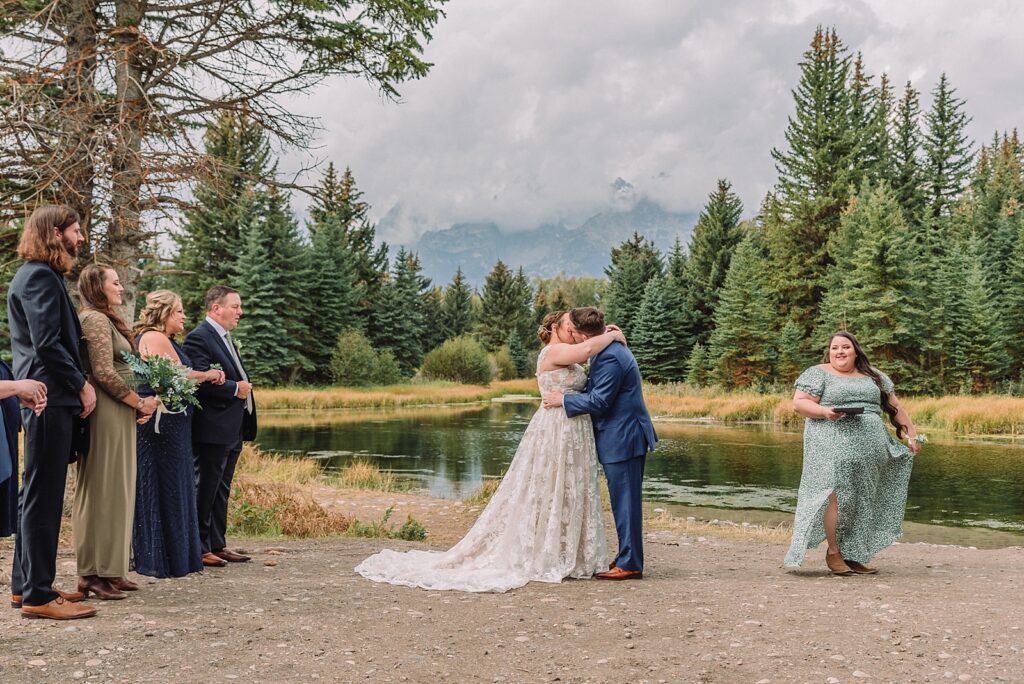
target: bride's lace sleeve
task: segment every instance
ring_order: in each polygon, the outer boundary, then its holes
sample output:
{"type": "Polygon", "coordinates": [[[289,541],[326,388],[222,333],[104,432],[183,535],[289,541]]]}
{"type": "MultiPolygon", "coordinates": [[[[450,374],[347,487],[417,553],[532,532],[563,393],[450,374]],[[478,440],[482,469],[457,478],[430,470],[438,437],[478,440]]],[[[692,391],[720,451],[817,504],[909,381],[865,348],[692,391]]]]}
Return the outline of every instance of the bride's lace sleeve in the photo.
{"type": "Polygon", "coordinates": [[[105,315],[100,312],[85,312],[81,317],[82,328],[88,354],[92,377],[102,390],[115,399],[119,401],[129,394],[132,390],[116,371],[113,364],[113,346],[111,326],[105,315]]]}

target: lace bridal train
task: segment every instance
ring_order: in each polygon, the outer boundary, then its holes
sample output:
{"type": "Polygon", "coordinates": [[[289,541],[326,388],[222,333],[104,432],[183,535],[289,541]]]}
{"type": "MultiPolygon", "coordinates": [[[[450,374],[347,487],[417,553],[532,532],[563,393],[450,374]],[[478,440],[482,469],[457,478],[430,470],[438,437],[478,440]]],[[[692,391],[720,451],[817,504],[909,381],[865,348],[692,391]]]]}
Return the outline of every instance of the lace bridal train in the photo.
{"type": "MultiPolygon", "coordinates": [[[[566,577],[587,578],[607,567],[607,547],[599,492],[595,441],[589,415],[569,419],[562,409],[539,409],[533,416],[503,480],[475,524],[461,541],[446,552],[384,550],[364,560],[354,569],[365,578],[375,581],[434,590],[454,590],[472,592],[503,592],[534,581],[557,583],[566,577]]],[[[567,393],[580,391],[586,385],[586,375],[580,365],[537,374],[541,393],[557,387],[567,393]]]]}

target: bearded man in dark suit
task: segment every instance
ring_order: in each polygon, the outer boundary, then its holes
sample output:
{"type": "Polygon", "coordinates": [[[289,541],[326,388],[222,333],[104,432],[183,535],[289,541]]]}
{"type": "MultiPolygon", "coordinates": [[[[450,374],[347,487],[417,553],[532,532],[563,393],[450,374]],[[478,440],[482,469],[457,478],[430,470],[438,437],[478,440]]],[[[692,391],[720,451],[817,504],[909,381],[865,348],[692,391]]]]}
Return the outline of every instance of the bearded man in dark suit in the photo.
{"type": "Polygon", "coordinates": [[[63,278],[70,270],[85,238],[75,211],[67,207],[50,205],[37,208],[25,222],[17,254],[25,261],[10,283],[7,302],[14,375],[19,380],[31,379],[45,384],[47,404],[39,414],[27,408],[22,410],[25,438],[24,476],[19,498],[19,516],[12,573],[12,606],[19,607],[24,618],[73,619],[95,615],[96,608],[76,604],[85,597],[81,592],[61,592],[53,588],[66,478],[71,454],[75,446],[76,418],[86,418],[96,406],[96,390],[87,382],[80,356],[81,327],[63,278]]]}
{"type": "Polygon", "coordinates": [[[208,316],[186,337],[184,348],[193,363],[194,370],[207,371],[213,363],[218,363],[225,373],[225,382],[219,385],[204,383],[199,386],[197,396],[201,407],[193,416],[192,434],[197,476],[197,506],[204,567],[220,567],[229,562],[249,562],[250,557],[226,548],[227,510],[233,476],[243,442],[254,439],[257,431],[256,409],[251,383],[231,333],[237,326],[243,312],[239,292],[221,284],[210,289],[204,298],[208,316]]]}

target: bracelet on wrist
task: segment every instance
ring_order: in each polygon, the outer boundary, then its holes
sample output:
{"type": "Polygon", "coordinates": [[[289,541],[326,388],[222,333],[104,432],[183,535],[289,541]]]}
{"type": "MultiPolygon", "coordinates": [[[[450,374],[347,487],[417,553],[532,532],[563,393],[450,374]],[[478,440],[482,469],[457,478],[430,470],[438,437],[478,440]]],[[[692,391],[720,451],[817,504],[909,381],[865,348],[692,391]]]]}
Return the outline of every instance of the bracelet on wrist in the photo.
{"type": "Polygon", "coordinates": [[[145,402],[144,398],[138,395],[136,405],[136,409],[140,411],[144,408],[145,402]]]}

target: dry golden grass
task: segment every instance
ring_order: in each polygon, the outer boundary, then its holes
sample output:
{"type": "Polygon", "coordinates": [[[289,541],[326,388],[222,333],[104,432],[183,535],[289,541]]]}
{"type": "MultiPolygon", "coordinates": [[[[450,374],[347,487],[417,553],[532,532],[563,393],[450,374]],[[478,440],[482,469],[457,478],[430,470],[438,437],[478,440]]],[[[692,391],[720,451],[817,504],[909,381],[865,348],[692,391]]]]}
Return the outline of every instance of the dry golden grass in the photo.
{"type": "Polygon", "coordinates": [[[448,417],[485,410],[487,405],[473,404],[442,406],[419,406],[394,409],[332,409],[312,411],[293,410],[266,412],[260,414],[260,427],[287,428],[325,426],[329,425],[358,424],[379,420],[384,416],[389,419],[448,417]]]}
{"type": "Polygon", "coordinates": [[[485,479],[482,483],[481,488],[472,494],[464,498],[463,502],[468,505],[475,506],[486,506],[489,502],[491,498],[501,484],[502,478],[497,478],[485,479]]]}
{"type": "Polygon", "coordinates": [[[421,405],[443,405],[485,401],[508,394],[537,394],[536,381],[531,379],[493,382],[490,386],[468,385],[439,382],[407,384],[380,387],[360,388],[331,387],[325,388],[273,388],[264,390],[259,394],[260,408],[264,410],[289,409],[319,410],[332,409],[375,409],[396,408],[421,405]]]}
{"type": "MultiPolygon", "coordinates": [[[[790,394],[759,394],[747,391],[727,392],[721,390],[697,388],[685,385],[645,385],[645,398],[653,416],[716,420],[727,422],[769,422],[780,425],[799,425],[804,419],[793,411],[790,394]]],[[[901,401],[918,428],[967,435],[1004,435],[1015,436],[1024,434],[1024,397],[1013,397],[1001,395],[986,395],[972,396],[950,395],[941,397],[901,397],[901,401]]]]}
{"type": "Polygon", "coordinates": [[[645,518],[644,525],[647,530],[656,531],[669,531],[692,536],[706,536],[741,541],[781,544],[790,541],[791,529],[783,524],[777,527],[758,525],[744,525],[728,522],[717,522],[703,521],[676,516],[665,511],[654,516],[645,518]]]}
{"type": "Polygon", "coordinates": [[[343,534],[347,531],[352,521],[342,514],[326,510],[315,501],[311,495],[295,484],[271,481],[259,481],[243,476],[235,480],[228,514],[229,524],[237,533],[258,536],[275,536],[279,535],[302,538],[331,536],[343,534]]]}
{"type": "Polygon", "coordinates": [[[329,478],[332,484],[346,488],[383,491],[390,492],[399,488],[395,475],[389,470],[381,470],[376,464],[362,460],[354,460],[329,478]]]}
{"type": "Polygon", "coordinates": [[[253,444],[244,444],[236,469],[237,475],[248,476],[263,481],[284,484],[303,484],[315,482],[322,478],[322,469],[316,460],[301,458],[290,458],[261,450],[253,444]]]}

